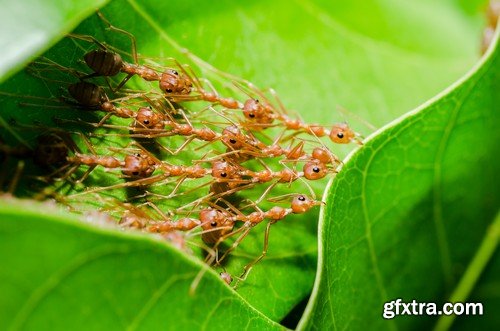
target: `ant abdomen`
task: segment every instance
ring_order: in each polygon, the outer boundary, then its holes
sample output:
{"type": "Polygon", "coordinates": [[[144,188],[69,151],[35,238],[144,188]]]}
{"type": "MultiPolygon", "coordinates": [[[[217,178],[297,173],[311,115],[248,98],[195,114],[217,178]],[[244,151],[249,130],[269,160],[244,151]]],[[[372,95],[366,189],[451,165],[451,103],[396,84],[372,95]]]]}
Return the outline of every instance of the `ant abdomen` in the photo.
{"type": "Polygon", "coordinates": [[[123,66],[123,61],[121,56],[117,53],[111,52],[104,50],[94,50],[89,52],[84,55],[84,59],[87,65],[97,74],[103,76],[113,76],[118,74],[121,70],[123,66]]]}
{"type": "Polygon", "coordinates": [[[71,96],[81,105],[87,107],[94,108],[98,107],[104,103],[107,98],[105,93],[103,89],[95,84],[83,81],[79,82],[68,86],[68,91],[71,96]]]}

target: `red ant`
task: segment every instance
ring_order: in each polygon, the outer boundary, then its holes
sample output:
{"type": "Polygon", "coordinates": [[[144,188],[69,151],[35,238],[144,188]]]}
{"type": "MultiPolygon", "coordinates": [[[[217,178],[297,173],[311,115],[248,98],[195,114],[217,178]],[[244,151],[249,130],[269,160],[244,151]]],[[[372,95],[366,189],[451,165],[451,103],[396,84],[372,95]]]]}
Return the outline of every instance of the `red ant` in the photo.
{"type": "Polygon", "coordinates": [[[286,115],[276,112],[270,113],[269,108],[262,104],[254,100],[251,114],[255,115],[251,117],[247,115],[247,118],[255,120],[260,124],[268,124],[268,118],[275,119],[281,121],[286,129],[299,132],[300,131],[318,137],[328,136],[332,142],[339,144],[347,144],[353,142],[360,144],[362,144],[358,134],[351,129],[347,123],[340,123],[334,124],[330,130],[325,129],[324,127],[316,124],[307,124],[297,119],[293,119],[286,115]],[[265,118],[265,122],[259,122],[259,117],[255,114],[266,114],[260,117],[265,118]]]}
{"type": "MultiPolygon", "coordinates": [[[[215,264],[218,265],[235,249],[248,234],[253,227],[265,220],[269,220],[266,227],[264,238],[263,250],[260,256],[255,259],[245,266],[242,274],[238,278],[238,282],[245,280],[253,266],[262,260],[267,254],[270,229],[273,224],[291,214],[301,214],[306,212],[315,206],[322,204],[322,202],[313,200],[302,194],[294,195],[289,208],[285,208],[277,206],[273,207],[267,211],[262,211],[254,204],[256,211],[246,215],[243,214],[236,208],[227,203],[236,214],[232,214],[232,216],[227,215],[228,212],[220,212],[225,215],[226,222],[244,222],[243,226],[231,232],[219,237],[213,248],[215,251],[224,240],[237,234],[239,235],[229,248],[224,253],[220,259],[215,259],[215,264]]],[[[237,283],[235,287],[239,284],[237,283]]]]}
{"type": "Polygon", "coordinates": [[[128,63],[124,61],[120,54],[112,51],[105,45],[92,36],[86,35],[69,34],[68,36],[74,38],[97,44],[100,49],[91,51],[84,55],[84,60],[89,67],[95,72],[82,78],[83,79],[100,76],[109,77],[114,76],[121,72],[128,75],[112,90],[116,91],[120,89],[132,76],[137,75],[147,81],[159,81],[159,86],[162,91],[169,94],[175,94],[186,95],[191,93],[192,87],[192,83],[188,77],[173,69],[167,69],[161,73],[147,66],[137,64],[138,60],[135,37],[127,31],[114,27],[100,12],[98,15],[110,29],[126,35],[130,38],[132,46],[132,56],[135,64],[128,63]]]}

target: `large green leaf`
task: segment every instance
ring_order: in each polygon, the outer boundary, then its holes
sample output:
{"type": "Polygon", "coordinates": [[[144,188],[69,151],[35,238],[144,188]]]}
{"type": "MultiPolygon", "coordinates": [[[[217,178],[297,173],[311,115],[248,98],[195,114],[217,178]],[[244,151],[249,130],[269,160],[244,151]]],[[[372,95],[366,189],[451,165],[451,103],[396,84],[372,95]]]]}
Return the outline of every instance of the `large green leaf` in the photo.
{"type": "MultiPolygon", "coordinates": [[[[466,11],[455,1],[423,1],[410,5],[402,1],[344,1],[332,2],[278,1],[270,3],[263,1],[243,5],[230,1],[207,2],[191,1],[166,2],[136,1],[113,1],[101,11],[114,24],[136,35],[140,54],[144,56],[174,56],[182,62],[191,62],[182,51],[183,47],[220,69],[255,82],[258,86],[275,88],[287,106],[298,111],[306,121],[326,124],[345,119],[336,107],[340,105],[378,126],[400,115],[434,95],[462,75],[477,59],[477,40],[482,22],[478,17],[479,1],[469,4],[466,11]]],[[[317,215],[313,213],[303,218],[291,219],[273,226],[268,257],[256,267],[238,291],[255,307],[274,320],[280,320],[298,302],[310,293],[314,276],[316,249],[315,232],[317,215]]],[[[20,122],[39,121],[50,123],[51,116],[72,117],[71,113],[42,108],[19,108],[21,98],[0,97],[3,104],[1,116],[15,118],[20,122]]],[[[49,86],[21,72],[2,86],[0,90],[23,95],[60,95],[58,84],[49,86]]],[[[104,24],[93,16],[78,27],[77,32],[90,34],[124,50],[129,50],[129,41],[103,29],[104,24]]],[[[263,238],[261,229],[256,229],[237,252],[242,258],[232,259],[229,268],[236,273],[254,256],[260,254],[263,238]]],[[[83,53],[73,42],[66,40],[51,49],[46,55],[65,65],[75,65],[83,53]]],[[[197,71],[220,83],[229,80],[203,66],[197,71]]],[[[347,115],[348,119],[358,131],[367,134],[371,131],[353,116],[347,115]]],[[[95,172],[92,179],[96,182],[105,179],[103,172],[95,172]]],[[[353,147],[338,149],[341,154],[353,147]]],[[[105,151],[106,143],[98,147],[105,151]]],[[[78,117],[92,116],[78,113],[78,117]]]]}
{"type": "Polygon", "coordinates": [[[93,11],[107,2],[107,0],[63,1],[56,0],[48,1],[26,0],[21,3],[7,0],[0,3],[2,9],[0,13],[0,29],[1,33],[0,44],[2,51],[0,55],[0,82],[2,82],[29,61],[33,59],[78,25],[81,21],[93,11]]]}
{"type": "MultiPolygon", "coordinates": [[[[415,299],[419,302],[469,301],[468,293],[492,256],[498,242],[498,220],[495,228],[489,229],[500,206],[499,155],[499,133],[500,50],[497,43],[496,48],[465,77],[452,87],[418,109],[391,124],[367,143],[362,150],[353,155],[333,182],[327,193],[327,205],[320,223],[322,248],[320,255],[321,266],[312,300],[302,323],[302,329],[358,329],[369,324],[371,329],[417,329],[428,328],[436,323],[436,318],[422,317],[397,317],[389,321],[382,319],[383,303],[400,298],[406,303],[415,299]],[[470,266],[465,278],[459,281],[470,262],[470,266]],[[481,248],[484,236],[487,248],[481,248]]],[[[495,295],[484,302],[486,315],[475,319],[491,326],[500,305],[499,295],[495,295]]]]}
{"type": "Polygon", "coordinates": [[[98,228],[104,223],[86,224],[67,213],[57,212],[52,205],[34,205],[5,198],[0,205],[0,252],[11,252],[2,256],[2,266],[0,270],[0,325],[2,329],[17,330],[49,329],[54,330],[92,330],[115,329],[142,330],[160,329],[165,330],[220,329],[220,324],[232,329],[283,329],[251,307],[228,287],[221,282],[213,271],[208,269],[193,296],[188,289],[201,268],[207,268],[198,261],[183,255],[162,241],[149,236],[120,233],[114,229],[98,228]],[[52,212],[52,216],[40,214],[39,209],[52,212]]]}

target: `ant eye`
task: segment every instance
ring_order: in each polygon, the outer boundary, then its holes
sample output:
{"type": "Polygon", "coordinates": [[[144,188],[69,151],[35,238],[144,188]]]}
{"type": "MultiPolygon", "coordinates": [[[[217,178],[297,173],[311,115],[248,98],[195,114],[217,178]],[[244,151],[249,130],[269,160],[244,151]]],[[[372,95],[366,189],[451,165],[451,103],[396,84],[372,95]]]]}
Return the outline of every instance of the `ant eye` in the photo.
{"type": "Polygon", "coordinates": [[[319,167],[315,167],[311,170],[313,170],[313,172],[318,173],[320,172],[320,168],[319,167]]]}
{"type": "Polygon", "coordinates": [[[133,173],[132,171],[132,175],[137,176],[139,175],[139,172],[138,171],[134,171],[133,173]]]}
{"type": "Polygon", "coordinates": [[[166,89],[165,91],[168,93],[172,93],[174,91],[171,89],[166,89]]]}
{"type": "Polygon", "coordinates": [[[171,71],[173,72],[173,74],[178,76],[179,75],[177,71],[175,70],[171,71]]]}
{"type": "Polygon", "coordinates": [[[152,106],[148,106],[150,110],[151,109],[152,110],[153,109],[152,106]]]}
{"type": "Polygon", "coordinates": [[[338,134],[337,132],[337,137],[341,139],[344,137],[344,134],[340,132],[338,134]]]}
{"type": "Polygon", "coordinates": [[[254,113],[250,113],[249,116],[250,118],[254,118],[255,116],[255,114],[254,113]]]}
{"type": "Polygon", "coordinates": [[[147,125],[151,122],[148,120],[144,120],[143,123],[147,125]]]}
{"type": "Polygon", "coordinates": [[[259,99],[255,99],[255,102],[258,103],[260,102],[259,99]]]}
{"type": "Polygon", "coordinates": [[[136,157],[140,157],[140,154],[138,153],[135,154],[136,157]]]}
{"type": "Polygon", "coordinates": [[[227,177],[227,173],[224,172],[219,175],[224,178],[227,177]]]}
{"type": "Polygon", "coordinates": [[[235,139],[231,139],[229,140],[231,144],[235,144],[237,141],[235,139]]]}
{"type": "Polygon", "coordinates": [[[217,226],[217,222],[214,221],[209,224],[213,227],[216,227],[217,226]]]}
{"type": "Polygon", "coordinates": [[[298,195],[298,200],[303,201],[307,200],[306,199],[304,196],[300,195],[299,197],[298,195]]]}

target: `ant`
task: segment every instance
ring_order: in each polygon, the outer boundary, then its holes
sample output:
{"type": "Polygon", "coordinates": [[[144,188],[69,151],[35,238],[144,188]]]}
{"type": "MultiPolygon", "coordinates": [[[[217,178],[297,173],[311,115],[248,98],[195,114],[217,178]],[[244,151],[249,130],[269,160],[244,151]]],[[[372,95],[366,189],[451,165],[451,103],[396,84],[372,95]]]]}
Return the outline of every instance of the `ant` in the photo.
{"type": "MultiPolygon", "coordinates": [[[[236,208],[226,201],[226,204],[236,213],[231,216],[226,216],[226,222],[243,222],[243,226],[233,231],[219,237],[213,246],[213,250],[217,251],[218,246],[226,239],[235,235],[240,234],[228,249],[224,253],[220,258],[215,257],[212,261],[215,261],[215,265],[219,265],[243,240],[248,234],[252,228],[265,220],[269,220],[265,230],[263,250],[260,255],[244,267],[244,271],[238,278],[238,280],[234,287],[236,288],[239,282],[245,280],[253,267],[264,258],[267,254],[270,230],[273,224],[285,218],[291,214],[303,214],[315,206],[321,205],[322,202],[314,200],[303,194],[294,194],[289,208],[284,208],[276,205],[267,211],[260,210],[255,203],[250,204],[257,210],[245,216],[236,208]]],[[[231,214],[231,213],[223,211],[227,214],[231,214]]]]}
{"type": "Polygon", "coordinates": [[[192,87],[192,83],[188,77],[171,68],[167,69],[160,73],[153,69],[147,66],[138,64],[138,58],[135,37],[125,30],[115,27],[98,11],[99,18],[106,24],[108,29],[121,33],[130,38],[132,46],[132,55],[134,64],[124,61],[120,54],[115,52],[92,36],[87,35],[69,34],[68,36],[72,38],[81,40],[96,44],[100,49],[90,51],[84,55],[84,61],[94,72],[81,79],[86,79],[100,76],[109,77],[115,76],[121,72],[128,75],[112,90],[116,92],[123,87],[130,78],[136,75],[147,81],[159,81],[159,87],[164,93],[173,94],[187,95],[191,93],[192,87]]]}

